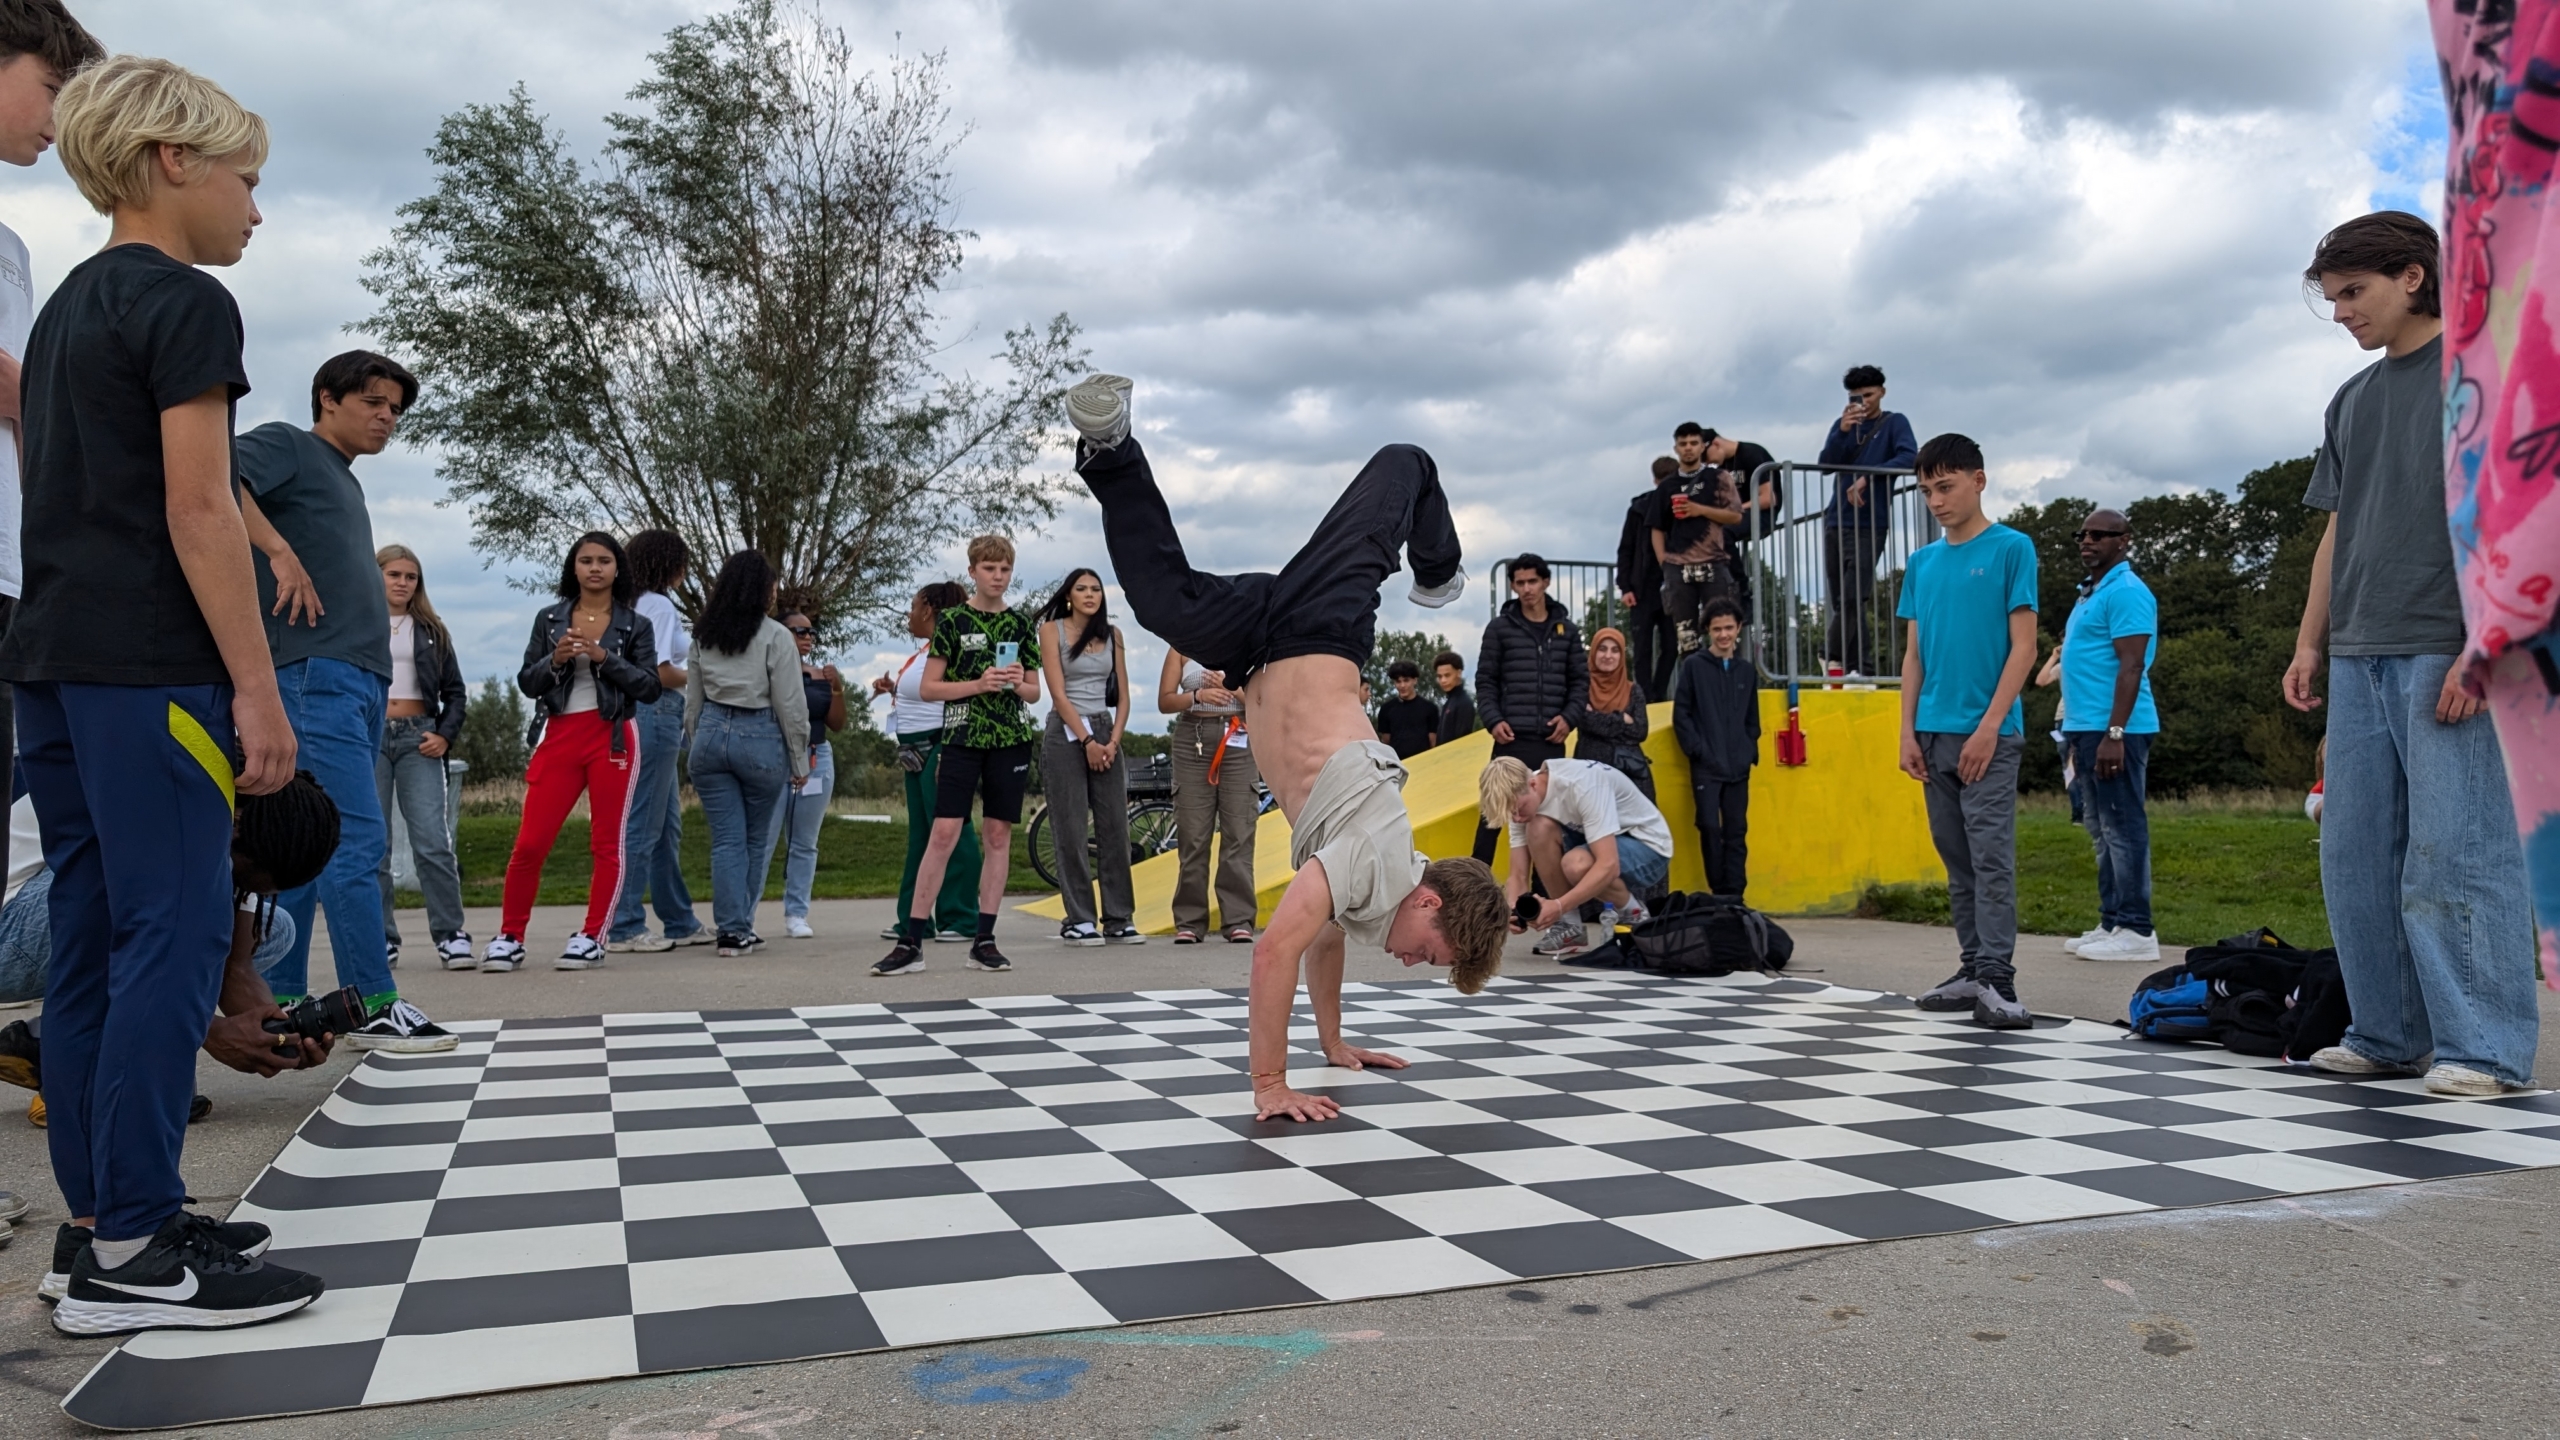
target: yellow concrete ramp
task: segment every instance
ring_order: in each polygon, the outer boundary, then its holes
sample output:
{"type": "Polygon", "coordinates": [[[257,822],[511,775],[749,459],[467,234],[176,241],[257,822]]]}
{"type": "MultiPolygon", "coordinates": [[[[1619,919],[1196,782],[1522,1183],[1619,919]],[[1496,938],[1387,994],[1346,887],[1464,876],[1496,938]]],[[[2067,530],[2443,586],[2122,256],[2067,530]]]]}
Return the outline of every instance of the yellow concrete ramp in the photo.
{"type": "MultiPolygon", "coordinates": [[[[1802,693],[1801,717],[1811,762],[1801,767],[1777,767],[1770,738],[1786,723],[1783,691],[1763,691],[1762,761],[1754,776],[1749,829],[1751,901],[1777,914],[1847,912],[1866,884],[1942,881],[1945,876],[1928,838],[1921,788],[1898,771],[1899,696],[1891,691],[1811,691],[1802,693]]],[[[1470,854],[1477,826],[1477,779],[1490,754],[1491,736],[1481,732],[1409,759],[1405,798],[1419,850],[1436,859],[1470,854]]],[[[1704,889],[1687,766],[1671,728],[1671,705],[1651,706],[1652,731],[1645,749],[1653,764],[1658,801],[1676,841],[1670,883],[1677,890],[1704,889]]],[[[1291,877],[1289,824],[1275,808],[1258,821],[1255,873],[1260,922],[1267,919],[1291,877]]],[[[1133,873],[1137,926],[1149,934],[1169,934],[1178,856],[1167,854],[1140,864],[1133,873]]],[[[1062,920],[1063,902],[1054,896],[1015,908],[1027,914],[1062,920]]],[[[1507,874],[1507,846],[1497,846],[1495,871],[1507,874]]]]}

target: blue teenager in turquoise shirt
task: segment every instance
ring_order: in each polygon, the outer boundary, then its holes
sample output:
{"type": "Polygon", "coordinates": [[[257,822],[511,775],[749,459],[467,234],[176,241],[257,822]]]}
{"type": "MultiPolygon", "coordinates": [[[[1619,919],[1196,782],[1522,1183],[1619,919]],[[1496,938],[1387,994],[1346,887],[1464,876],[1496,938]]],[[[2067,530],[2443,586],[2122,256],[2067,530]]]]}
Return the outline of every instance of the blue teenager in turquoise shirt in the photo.
{"type": "MultiPolygon", "coordinates": [[[[1960,544],[1944,537],[1913,553],[1900,591],[1897,617],[1916,624],[1921,681],[1913,729],[1920,733],[1971,734],[1981,723],[1997,693],[2011,650],[2008,617],[2016,611],[2037,609],[2037,563],[2032,540],[2012,528],[1992,522],[1960,544]]],[[[2023,707],[2013,698],[1998,727],[2001,735],[2023,734],[2023,707]]],[[[1979,516],[1979,489],[1972,496],[1975,518],[1979,516]]]]}

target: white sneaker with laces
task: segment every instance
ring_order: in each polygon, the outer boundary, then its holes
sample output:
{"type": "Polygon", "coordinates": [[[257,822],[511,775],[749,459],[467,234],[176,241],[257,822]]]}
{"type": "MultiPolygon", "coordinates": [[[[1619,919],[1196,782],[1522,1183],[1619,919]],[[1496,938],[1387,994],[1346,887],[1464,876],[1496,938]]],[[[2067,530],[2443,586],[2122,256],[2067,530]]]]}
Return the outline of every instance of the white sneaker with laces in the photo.
{"type": "Polygon", "coordinates": [[[478,963],[473,953],[472,939],[467,932],[458,932],[438,944],[437,951],[443,968],[449,970],[467,970],[476,968],[478,963]]]}
{"type": "Polygon", "coordinates": [[[2143,933],[2127,928],[2120,928],[2105,937],[2085,943],[2076,952],[2076,958],[2085,961],[2112,962],[2120,961],[2157,962],[2161,956],[2156,935],[2143,933]]]}
{"type": "Polygon", "coordinates": [[[1098,372],[1068,389],[1064,397],[1068,418],[1095,453],[1111,450],[1128,436],[1130,428],[1130,400],[1134,383],[1126,377],[1098,372]]]}
{"type": "Polygon", "coordinates": [[[2101,925],[2065,941],[2064,946],[2067,953],[2078,955],[2084,946],[2107,938],[2115,933],[2111,928],[2101,925]]]}
{"type": "Polygon", "coordinates": [[[1650,917],[1650,911],[1641,900],[1631,897],[1630,901],[1619,912],[1620,923],[1632,927],[1645,923],[1650,917]]]}
{"type": "Polygon", "coordinates": [[[786,935],[791,938],[801,939],[814,938],[815,932],[806,918],[800,917],[786,917],[786,935]]]}
{"type": "Polygon", "coordinates": [[[1548,927],[1532,950],[1532,955],[1547,956],[1578,953],[1588,945],[1585,925],[1577,918],[1569,916],[1548,927]]]}
{"type": "Polygon", "coordinates": [[[605,964],[606,949],[595,937],[582,933],[572,934],[564,946],[563,953],[553,962],[556,970],[582,970],[596,968],[605,964]]]}
{"type": "Polygon", "coordinates": [[[478,969],[485,973],[502,973],[515,971],[526,958],[526,949],[519,938],[502,933],[491,940],[485,949],[478,969]]]}
{"type": "Polygon", "coordinates": [[[606,941],[604,947],[608,953],[660,953],[677,948],[677,942],[645,931],[626,939],[606,941]]]}
{"type": "Polygon", "coordinates": [[[2356,1076],[2399,1076],[2413,1073],[2410,1067],[2377,1061],[2342,1044],[2321,1049],[2310,1056],[2306,1062],[2311,1069],[2329,1073],[2356,1076]]]}

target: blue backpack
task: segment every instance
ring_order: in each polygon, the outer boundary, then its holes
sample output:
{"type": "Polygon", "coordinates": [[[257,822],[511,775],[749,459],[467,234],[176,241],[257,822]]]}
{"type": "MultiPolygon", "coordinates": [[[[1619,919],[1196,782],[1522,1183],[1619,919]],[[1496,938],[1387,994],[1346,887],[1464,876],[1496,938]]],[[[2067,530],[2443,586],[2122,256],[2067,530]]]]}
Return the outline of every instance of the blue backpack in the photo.
{"type": "Polygon", "coordinates": [[[2159,971],[2144,979],[2131,998],[2127,1011],[2131,1030],[2136,1035],[2164,1041],[2217,1042],[2219,1038],[2209,1012],[2213,999],[2211,984],[2180,966],[2159,971]]]}

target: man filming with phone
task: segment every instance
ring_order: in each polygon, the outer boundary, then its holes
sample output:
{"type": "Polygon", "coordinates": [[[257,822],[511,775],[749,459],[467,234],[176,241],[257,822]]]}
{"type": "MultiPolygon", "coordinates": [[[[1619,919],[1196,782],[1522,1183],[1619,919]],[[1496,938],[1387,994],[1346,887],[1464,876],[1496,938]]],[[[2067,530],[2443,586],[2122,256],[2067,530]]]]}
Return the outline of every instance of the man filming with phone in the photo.
{"type": "MultiPolygon", "coordinates": [[[[1853,675],[1879,674],[1872,615],[1877,565],[1890,535],[1892,477],[1857,473],[1831,474],[1833,494],[1824,511],[1823,548],[1832,612],[1825,651],[1853,675]]],[[[1876,365],[1857,365],[1842,377],[1849,397],[1819,456],[1819,463],[1881,468],[1910,468],[1919,448],[1910,422],[1903,415],[1883,409],[1886,377],[1876,365]]]]}

